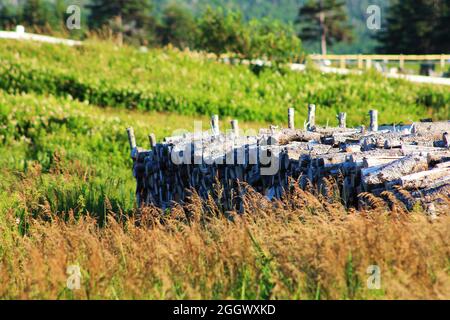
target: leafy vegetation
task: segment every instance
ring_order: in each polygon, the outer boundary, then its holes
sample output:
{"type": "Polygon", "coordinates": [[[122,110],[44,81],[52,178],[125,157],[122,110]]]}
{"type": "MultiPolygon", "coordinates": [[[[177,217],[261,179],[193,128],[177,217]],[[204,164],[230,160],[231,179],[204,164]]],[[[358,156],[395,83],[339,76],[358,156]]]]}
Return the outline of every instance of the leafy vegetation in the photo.
{"type": "MultiPolygon", "coordinates": [[[[152,11],[152,2],[147,0],[130,0],[126,1],[118,0],[93,0],[86,4],[86,9],[89,13],[88,25],[74,29],[78,34],[83,33],[86,39],[94,34],[98,37],[112,39],[119,45],[125,43],[137,46],[162,46],[171,45],[181,49],[188,48],[217,53],[232,53],[244,58],[253,58],[256,53],[258,58],[269,58],[277,62],[293,61],[301,54],[301,42],[292,26],[279,21],[268,19],[245,21],[240,11],[224,10],[220,7],[214,9],[207,7],[198,17],[194,17],[184,6],[172,3],[166,6],[163,11],[160,19],[156,19],[152,11]]],[[[53,33],[52,26],[59,33],[72,33],[72,29],[67,31],[64,25],[68,17],[64,10],[65,2],[61,0],[56,2],[34,0],[26,2],[23,7],[16,3],[0,3],[0,27],[10,27],[11,22],[23,19],[23,24],[38,32],[53,33]]]]}
{"type": "Polygon", "coordinates": [[[348,212],[339,204],[296,189],[291,197],[285,197],[274,210],[264,199],[253,194],[246,197],[246,212],[241,216],[231,211],[226,218],[213,201],[203,202],[194,195],[186,206],[175,207],[170,213],[149,207],[133,217],[122,216],[108,208],[108,217],[102,227],[89,216],[76,217],[72,211],[65,216],[53,213],[48,206],[43,206],[43,214],[36,218],[28,218],[26,231],[19,232],[23,219],[7,213],[2,217],[0,263],[0,297],[10,299],[264,299],[448,299],[450,295],[449,272],[448,230],[450,219],[447,214],[431,224],[421,212],[406,214],[399,208],[389,213],[384,206],[360,212],[348,212]],[[78,266],[81,274],[79,290],[70,290],[66,287],[68,266],[78,266]],[[368,289],[368,266],[377,265],[381,271],[381,288],[368,289]]]}
{"type": "Polygon", "coordinates": [[[441,119],[448,118],[450,94],[446,87],[418,85],[399,80],[391,80],[376,74],[354,75],[350,76],[323,74],[313,71],[298,73],[282,69],[277,71],[268,69],[256,75],[245,65],[231,66],[212,60],[208,60],[201,54],[165,49],[152,50],[147,53],[126,47],[119,49],[107,44],[88,44],[79,48],[54,47],[42,44],[5,42],[0,49],[0,88],[10,93],[31,92],[72,98],[95,105],[156,111],[170,111],[188,115],[200,114],[205,115],[217,114],[246,120],[265,121],[281,124],[285,122],[287,108],[293,106],[297,109],[297,125],[302,126],[302,120],[306,119],[307,105],[312,102],[318,106],[317,117],[320,124],[336,124],[335,115],[340,111],[348,112],[348,125],[366,124],[368,109],[377,108],[380,112],[380,121],[386,123],[415,120],[426,117],[441,119]]]}
{"type": "Polygon", "coordinates": [[[225,12],[221,9],[213,10],[209,7],[199,20],[198,27],[199,39],[196,48],[217,54],[227,53],[237,55],[241,58],[254,59],[264,59],[276,64],[286,62],[294,62],[299,61],[302,54],[301,42],[296,35],[294,30],[291,26],[265,19],[259,20],[252,20],[247,23],[243,22],[242,15],[238,12],[225,12]]]}
{"type": "Polygon", "coordinates": [[[379,51],[388,53],[419,54],[435,53],[438,54],[450,52],[450,30],[448,22],[450,19],[450,1],[446,0],[439,1],[429,0],[405,0],[393,3],[386,20],[386,27],[378,36],[381,45],[379,51]]]}
{"type": "Polygon", "coordinates": [[[269,126],[267,122],[252,122],[248,120],[274,120],[284,124],[287,105],[297,107],[299,123],[305,115],[307,102],[318,104],[318,120],[333,123],[336,110],[347,110],[351,124],[360,124],[369,108],[378,107],[381,119],[386,122],[432,115],[437,118],[448,117],[449,94],[443,87],[417,86],[401,81],[391,81],[375,74],[348,77],[322,74],[312,71],[300,74],[281,69],[266,69],[257,76],[244,65],[233,66],[206,59],[205,55],[168,49],[143,52],[127,47],[119,48],[103,43],[91,43],[79,48],[4,41],[0,50],[0,238],[0,299],[71,299],[342,299],[449,298],[448,215],[444,212],[436,222],[430,224],[419,208],[410,214],[392,202],[390,210],[380,197],[372,206],[357,212],[345,209],[337,198],[318,197],[299,189],[293,190],[274,207],[263,197],[250,193],[245,199],[245,214],[239,217],[235,212],[222,213],[212,201],[203,202],[194,195],[188,203],[168,211],[151,208],[140,211],[135,209],[135,185],[125,128],[133,125],[139,146],[149,145],[146,134],[154,132],[159,139],[181,128],[192,131],[194,120],[202,120],[206,129],[211,113],[220,113],[225,127],[226,115],[248,119],[239,123],[241,128],[269,126]],[[382,289],[370,290],[365,286],[367,266],[378,264],[382,271],[382,289]],[[67,289],[67,268],[72,265],[79,266],[82,274],[80,290],[67,289]]]}
{"type": "Polygon", "coordinates": [[[0,91],[0,153],[0,215],[0,298],[5,299],[358,299],[445,299],[449,297],[448,257],[449,217],[443,214],[437,222],[429,223],[420,209],[407,214],[402,207],[393,206],[390,212],[381,198],[361,212],[347,211],[336,198],[319,198],[300,189],[293,190],[273,210],[266,199],[251,192],[245,199],[245,213],[241,216],[229,211],[226,217],[213,202],[203,202],[195,196],[183,207],[176,207],[168,213],[152,207],[140,212],[134,211],[134,187],[125,128],[131,124],[135,127],[138,143],[144,145],[149,126],[160,137],[168,135],[181,124],[189,124],[193,118],[171,114],[154,113],[97,107],[63,98],[46,97],[34,94],[10,95],[0,91]],[[382,270],[382,287],[376,291],[367,289],[367,266],[377,264],[382,270]],[[74,265],[81,269],[80,290],[68,290],[67,285],[67,268],[74,265]]]}
{"type": "MultiPolygon", "coordinates": [[[[134,207],[135,182],[132,176],[130,154],[125,128],[132,125],[136,130],[138,142],[141,146],[147,146],[149,142],[146,136],[150,130],[160,138],[171,135],[175,130],[183,129],[192,131],[194,126],[194,118],[174,114],[152,113],[95,107],[68,99],[31,95],[8,95],[0,90],[0,151],[3,155],[0,159],[2,170],[0,174],[0,209],[11,210],[18,216],[27,215],[38,216],[44,206],[48,205],[52,212],[67,212],[71,209],[77,216],[89,211],[101,220],[106,210],[105,201],[109,203],[110,209],[124,213],[130,213],[134,207]]],[[[257,127],[256,123],[242,123],[243,128],[257,127]]],[[[195,120],[203,120],[206,129],[208,122],[207,117],[196,117],[195,120]]]]}
{"type": "Polygon", "coordinates": [[[344,2],[337,0],[319,0],[321,1],[309,0],[300,9],[297,21],[301,27],[301,38],[305,40],[314,40],[321,39],[321,53],[325,55],[327,54],[327,45],[332,45],[333,43],[342,41],[349,42],[352,36],[351,32],[351,28],[347,20],[348,18],[344,10],[344,2]]]}

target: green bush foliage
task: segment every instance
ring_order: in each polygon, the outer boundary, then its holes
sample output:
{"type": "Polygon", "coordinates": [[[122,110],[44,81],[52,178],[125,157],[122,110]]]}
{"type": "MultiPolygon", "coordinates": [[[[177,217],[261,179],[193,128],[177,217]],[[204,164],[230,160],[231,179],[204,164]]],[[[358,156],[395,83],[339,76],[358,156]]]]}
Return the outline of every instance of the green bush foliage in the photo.
{"type": "Polygon", "coordinates": [[[214,113],[246,120],[266,121],[281,124],[285,122],[287,108],[293,106],[297,111],[297,122],[300,127],[306,116],[308,103],[317,104],[317,119],[320,124],[336,124],[335,115],[339,112],[348,112],[348,125],[355,126],[367,122],[367,110],[375,108],[380,111],[380,121],[386,123],[406,122],[426,117],[444,119],[449,117],[450,92],[447,87],[420,85],[400,80],[387,79],[377,74],[353,75],[349,76],[320,73],[312,70],[304,73],[296,73],[285,69],[277,70],[267,69],[257,75],[244,65],[233,66],[206,59],[203,55],[187,51],[182,52],[170,49],[151,50],[145,53],[128,47],[118,48],[108,44],[89,44],[76,48],[30,43],[5,42],[0,48],[0,88],[10,93],[31,92],[67,97],[95,105],[158,111],[167,111],[190,115],[210,115],[214,113]]]}

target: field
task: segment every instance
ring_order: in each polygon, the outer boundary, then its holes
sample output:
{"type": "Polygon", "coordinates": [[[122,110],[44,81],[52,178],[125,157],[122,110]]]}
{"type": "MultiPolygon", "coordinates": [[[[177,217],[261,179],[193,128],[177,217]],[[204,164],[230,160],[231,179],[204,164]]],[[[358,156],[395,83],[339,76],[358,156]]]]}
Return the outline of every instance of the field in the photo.
{"type": "Polygon", "coordinates": [[[0,47],[0,88],[9,93],[31,92],[72,98],[95,105],[146,110],[175,112],[187,115],[204,115],[219,114],[245,120],[267,121],[276,124],[285,123],[287,107],[296,107],[298,119],[306,119],[307,105],[312,103],[317,105],[317,120],[322,124],[337,125],[335,115],[339,112],[348,112],[348,125],[368,124],[367,110],[377,108],[380,112],[380,121],[386,123],[410,122],[423,118],[443,119],[449,117],[450,93],[446,87],[419,86],[399,80],[393,81],[376,74],[369,74],[362,76],[323,75],[317,72],[311,72],[301,75],[283,70],[276,72],[268,70],[257,75],[244,66],[230,66],[207,60],[197,54],[161,49],[145,53],[129,48],[119,50],[107,44],[94,44],[76,49],[24,43],[19,44],[7,42],[0,47]]]}
{"type": "Polygon", "coordinates": [[[317,103],[318,123],[335,125],[337,111],[347,111],[350,125],[367,124],[367,110],[377,108],[380,112],[380,122],[390,123],[424,118],[449,119],[450,91],[444,87],[417,85],[398,80],[388,80],[376,74],[357,76],[323,75],[315,71],[299,74],[281,70],[267,70],[257,75],[244,66],[231,66],[208,60],[197,54],[157,48],[146,53],[127,47],[118,49],[107,43],[91,43],[79,49],[28,43],[2,42],[0,48],[0,261],[0,298],[107,299],[141,298],[148,299],[388,299],[402,298],[448,299],[450,295],[450,218],[444,211],[437,221],[430,222],[420,207],[408,212],[400,205],[378,198],[371,199],[371,206],[361,211],[343,208],[338,199],[325,199],[297,189],[274,206],[255,194],[248,195],[245,215],[239,217],[233,212],[223,212],[211,202],[203,202],[194,196],[188,204],[163,212],[151,207],[139,213],[135,208],[135,188],[125,127],[134,126],[139,146],[148,146],[147,134],[153,132],[160,139],[181,128],[192,130],[194,120],[202,120],[206,129],[210,114],[219,113],[222,120],[237,117],[242,128],[258,128],[272,123],[285,125],[287,106],[295,106],[298,119],[306,119],[307,103],[317,103]],[[73,291],[66,287],[67,267],[78,264],[82,273],[81,288],[73,291]],[[381,267],[381,289],[369,290],[367,268],[372,265],[381,267]]]}

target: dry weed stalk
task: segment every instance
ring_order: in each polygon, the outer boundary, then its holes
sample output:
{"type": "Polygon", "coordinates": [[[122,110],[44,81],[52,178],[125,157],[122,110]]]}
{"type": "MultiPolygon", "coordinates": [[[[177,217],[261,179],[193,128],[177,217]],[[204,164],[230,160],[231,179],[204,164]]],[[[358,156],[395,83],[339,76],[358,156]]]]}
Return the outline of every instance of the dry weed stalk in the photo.
{"type": "MultiPolygon", "coordinates": [[[[233,298],[266,299],[284,299],[423,298],[445,299],[450,297],[450,280],[448,274],[450,217],[444,212],[431,224],[422,213],[414,212],[408,215],[392,215],[381,198],[366,194],[360,196],[374,211],[347,211],[344,207],[330,203],[325,196],[321,200],[300,189],[294,183],[283,199],[273,204],[249,189],[242,198],[244,213],[228,212],[225,216],[210,198],[204,202],[194,191],[186,205],[176,205],[169,211],[152,207],[144,208],[136,215],[120,221],[111,213],[102,228],[90,215],[75,218],[73,211],[64,216],[47,211],[47,216],[30,219],[25,235],[19,234],[14,217],[9,216],[1,226],[0,298],[36,298],[93,299],[98,298],[201,299],[233,298]],[[382,272],[382,289],[371,291],[366,286],[366,268],[371,265],[378,265],[382,272]],[[71,265],[78,265],[82,271],[81,289],[73,291],[66,288],[67,268],[71,265]]],[[[384,198],[397,213],[403,213],[391,194],[383,194],[384,198]]]]}

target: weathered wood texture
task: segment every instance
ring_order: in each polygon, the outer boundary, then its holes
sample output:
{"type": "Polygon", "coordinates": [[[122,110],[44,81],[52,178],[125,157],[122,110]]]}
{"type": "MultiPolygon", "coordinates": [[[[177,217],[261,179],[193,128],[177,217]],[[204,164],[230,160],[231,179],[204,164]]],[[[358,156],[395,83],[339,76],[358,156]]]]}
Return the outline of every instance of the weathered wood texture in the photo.
{"type": "Polygon", "coordinates": [[[166,138],[163,143],[155,143],[155,136],[150,136],[151,150],[145,151],[137,147],[132,128],[127,129],[134,165],[133,171],[137,182],[137,205],[153,204],[165,208],[171,206],[173,202],[183,202],[193,189],[204,199],[211,195],[223,208],[241,210],[244,191],[241,183],[245,182],[270,199],[280,198],[292,183],[299,183],[301,187],[316,186],[320,190],[324,183],[324,178],[333,178],[338,185],[343,202],[347,205],[357,205],[359,192],[379,193],[384,190],[396,191],[398,187],[411,191],[412,196],[423,199],[436,199],[438,192],[448,192],[450,181],[450,150],[447,144],[438,142],[446,141],[446,132],[450,132],[449,122],[413,124],[413,130],[375,130],[378,124],[371,124],[371,131],[363,131],[356,129],[346,129],[344,125],[335,129],[315,127],[313,110],[310,106],[309,124],[307,130],[295,130],[293,124],[293,113],[289,112],[289,129],[261,129],[257,136],[239,136],[237,120],[232,122],[233,131],[228,134],[220,133],[217,116],[212,117],[211,131],[166,138]]]}

